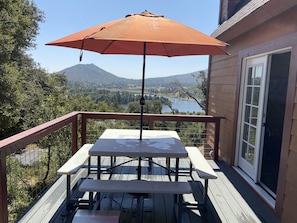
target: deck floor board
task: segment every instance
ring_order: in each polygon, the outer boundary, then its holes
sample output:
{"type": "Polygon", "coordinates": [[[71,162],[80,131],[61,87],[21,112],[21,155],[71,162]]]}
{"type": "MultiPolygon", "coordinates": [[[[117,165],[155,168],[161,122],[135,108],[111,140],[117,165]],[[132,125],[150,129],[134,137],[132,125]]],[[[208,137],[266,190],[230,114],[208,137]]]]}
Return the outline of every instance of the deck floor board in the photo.
{"type": "MultiPolygon", "coordinates": [[[[182,223],[202,223],[209,222],[213,223],[230,222],[262,222],[277,223],[281,222],[273,215],[272,211],[238,175],[233,169],[222,162],[218,162],[210,161],[211,165],[218,174],[218,179],[213,180],[209,180],[209,183],[207,212],[194,209],[185,208],[182,217],[182,223]]],[[[143,210],[143,223],[176,223],[176,216],[173,203],[173,196],[169,195],[156,194],[152,195],[148,195],[144,201],[143,210]]],[[[101,194],[101,209],[108,209],[121,210],[120,223],[137,223],[137,204],[136,196],[131,194],[113,193],[101,194]]],[[[191,178],[185,171],[189,171],[189,159],[180,159],[180,167],[183,171],[179,177],[179,181],[189,181],[193,189],[193,196],[186,196],[188,201],[193,202],[194,197],[197,201],[202,201],[202,195],[204,180],[199,179],[198,175],[194,171],[191,178]]],[[[152,164],[152,171],[149,171],[147,161],[142,161],[142,179],[166,181],[174,180],[174,172],[168,177],[166,170],[158,165],[165,166],[165,159],[159,158],[155,158],[152,160],[160,165],[152,164]]],[[[101,179],[124,180],[128,180],[137,179],[137,169],[138,161],[134,160],[116,168],[112,172],[108,171],[101,174],[101,179]]],[[[72,215],[73,211],[68,210],[64,202],[51,220],[47,220],[47,222],[68,222],[72,215]],[[70,215],[65,217],[65,213],[70,215]]],[[[110,163],[110,157],[103,157],[102,162],[102,166],[109,167],[110,163]]],[[[117,157],[117,163],[124,162],[129,158],[123,157],[117,157]]],[[[54,186],[65,189],[65,185],[62,183],[59,184],[54,186]]],[[[175,161],[171,158],[171,166],[175,166],[175,161]]],[[[96,160],[92,158],[92,164],[96,166],[96,160]]],[[[90,177],[96,178],[96,174],[92,173],[90,177]]],[[[40,199],[49,199],[50,195],[40,199]]],[[[81,205],[80,208],[86,208],[86,205],[81,205]]],[[[42,200],[43,205],[48,201],[42,200]]],[[[22,220],[18,222],[27,222],[22,220]]]]}

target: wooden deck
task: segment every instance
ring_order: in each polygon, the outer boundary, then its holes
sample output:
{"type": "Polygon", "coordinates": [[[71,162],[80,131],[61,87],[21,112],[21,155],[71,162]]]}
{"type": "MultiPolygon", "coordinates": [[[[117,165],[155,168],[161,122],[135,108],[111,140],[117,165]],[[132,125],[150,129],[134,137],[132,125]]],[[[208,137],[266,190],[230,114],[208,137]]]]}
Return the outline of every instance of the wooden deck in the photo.
{"type": "MultiPolygon", "coordinates": [[[[272,212],[265,204],[243,180],[236,174],[234,170],[222,162],[209,161],[214,168],[218,175],[218,179],[213,180],[209,180],[208,200],[207,211],[199,211],[195,209],[185,208],[183,212],[182,223],[202,223],[206,222],[215,223],[224,222],[228,223],[232,222],[236,223],[241,222],[259,222],[276,223],[280,222],[273,214],[272,212]]],[[[144,201],[143,212],[143,223],[175,223],[176,219],[173,202],[174,198],[170,195],[148,195],[144,201]]],[[[103,194],[101,201],[101,209],[108,209],[121,210],[120,223],[132,223],[136,222],[137,212],[136,205],[137,201],[135,196],[131,194],[112,193],[114,194],[103,194]]],[[[137,160],[129,162],[122,166],[116,167],[112,173],[106,173],[102,175],[102,179],[115,179],[119,180],[124,179],[128,180],[137,178],[137,160]]],[[[161,180],[168,181],[171,177],[173,181],[175,176],[167,177],[166,170],[154,163],[151,173],[148,169],[148,162],[142,161],[142,179],[153,180],[161,180]]],[[[72,205],[67,207],[64,201],[61,206],[58,202],[59,208],[52,205],[49,209],[58,208],[54,215],[49,219],[44,219],[44,222],[69,222],[74,212],[72,205]]],[[[195,172],[192,179],[187,173],[182,173],[179,178],[182,181],[190,181],[193,188],[194,197],[198,201],[202,199],[202,187],[204,182],[199,179],[195,172]]],[[[189,171],[189,159],[181,159],[180,164],[181,169],[185,172],[189,171]]],[[[155,162],[161,165],[165,165],[165,159],[154,159],[155,162]]],[[[185,202],[193,202],[193,196],[185,196],[185,202]]],[[[110,160],[107,156],[102,163],[108,167],[110,160]]],[[[126,161],[128,158],[118,157],[117,163],[126,161]]],[[[67,187],[61,181],[57,181],[58,186],[63,188],[67,187]]],[[[52,201],[54,196],[60,197],[61,195],[54,194],[48,198],[52,201]]],[[[79,208],[87,208],[86,204],[81,203],[79,208]]],[[[78,197],[83,195],[78,193],[78,197]]],[[[89,177],[96,177],[94,175],[89,177]]],[[[174,165],[172,160],[172,166],[174,165]]],[[[87,195],[83,196],[87,198],[87,195]]]]}

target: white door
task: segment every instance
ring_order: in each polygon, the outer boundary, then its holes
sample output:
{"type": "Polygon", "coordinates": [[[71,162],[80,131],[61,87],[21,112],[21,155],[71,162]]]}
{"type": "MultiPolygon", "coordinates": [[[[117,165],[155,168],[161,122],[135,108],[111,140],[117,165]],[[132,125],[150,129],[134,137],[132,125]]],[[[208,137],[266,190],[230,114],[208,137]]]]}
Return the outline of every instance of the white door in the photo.
{"type": "Polygon", "coordinates": [[[240,115],[241,113],[239,124],[240,122],[239,130],[240,130],[238,143],[239,149],[238,164],[241,169],[245,172],[255,181],[257,181],[260,154],[261,132],[264,115],[263,113],[265,89],[267,62],[267,56],[263,56],[261,57],[253,58],[245,60],[242,74],[243,74],[242,90],[241,95],[242,95],[241,100],[242,104],[240,107],[240,115]]]}

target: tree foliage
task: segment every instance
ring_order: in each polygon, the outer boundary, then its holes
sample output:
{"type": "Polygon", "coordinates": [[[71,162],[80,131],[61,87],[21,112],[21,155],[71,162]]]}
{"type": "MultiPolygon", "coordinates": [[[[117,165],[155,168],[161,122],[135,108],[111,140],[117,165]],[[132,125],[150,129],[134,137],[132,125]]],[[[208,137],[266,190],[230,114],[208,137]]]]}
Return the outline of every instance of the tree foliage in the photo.
{"type": "Polygon", "coordinates": [[[202,110],[206,111],[206,107],[207,89],[207,76],[205,72],[206,71],[200,71],[198,75],[197,76],[193,75],[194,78],[196,78],[197,85],[195,88],[189,89],[184,87],[178,82],[176,82],[177,87],[178,87],[177,91],[183,96],[187,96],[187,97],[192,99],[196,101],[196,102],[202,109],[202,110]]]}
{"type": "Polygon", "coordinates": [[[102,102],[96,104],[88,97],[83,97],[69,94],[70,89],[67,85],[67,80],[65,76],[61,74],[49,74],[37,64],[32,59],[26,52],[35,46],[34,41],[38,33],[38,24],[43,21],[43,14],[36,6],[33,1],[27,0],[0,0],[0,97],[0,139],[5,138],[21,131],[35,126],[58,117],[74,110],[103,111],[112,111],[113,104],[102,102]]]}
{"type": "Polygon", "coordinates": [[[0,0],[0,90],[0,139],[21,130],[21,114],[25,90],[22,85],[23,81],[26,77],[32,75],[29,73],[34,63],[25,52],[34,46],[34,40],[38,32],[38,23],[43,21],[43,15],[31,0],[0,0]]]}
{"type": "MultiPolygon", "coordinates": [[[[158,100],[147,100],[144,105],[143,108],[143,112],[146,113],[157,114],[161,114],[162,112],[162,105],[160,101],[158,100]]],[[[137,101],[133,102],[130,102],[128,106],[127,111],[129,113],[140,113],[141,108],[139,102],[135,102],[137,101]]]]}

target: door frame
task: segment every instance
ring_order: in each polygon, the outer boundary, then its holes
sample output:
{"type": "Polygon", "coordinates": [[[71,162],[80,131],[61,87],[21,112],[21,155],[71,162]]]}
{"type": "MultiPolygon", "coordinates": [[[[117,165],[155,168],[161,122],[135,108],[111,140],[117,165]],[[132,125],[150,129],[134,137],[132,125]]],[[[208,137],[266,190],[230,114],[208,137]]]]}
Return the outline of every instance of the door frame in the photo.
{"type": "MultiPolygon", "coordinates": [[[[263,53],[256,54],[252,56],[242,54],[240,58],[240,77],[238,81],[238,108],[236,114],[236,128],[235,148],[234,153],[235,157],[234,162],[234,167],[239,169],[239,165],[240,139],[242,119],[243,102],[242,102],[244,94],[243,93],[244,89],[243,87],[244,83],[243,78],[243,73],[246,69],[246,61],[251,59],[258,58],[266,56],[267,60],[266,61],[266,75],[265,86],[267,85],[267,81],[270,75],[270,65],[271,59],[270,55],[276,53],[288,52],[289,50],[291,53],[291,59],[292,57],[292,47],[286,47],[263,53]]],[[[261,134],[259,147],[261,148],[259,155],[257,165],[258,165],[257,170],[257,177],[251,178],[248,174],[241,170],[237,169],[241,175],[245,175],[244,178],[249,178],[248,182],[252,182],[256,185],[255,183],[259,182],[260,178],[260,174],[261,168],[259,168],[261,164],[260,160],[262,156],[263,149],[263,138],[265,134],[261,134]]],[[[264,93],[262,112],[266,111],[265,105],[267,105],[267,97],[268,97],[267,93],[269,89],[267,86],[265,89],[265,95],[264,93]]],[[[286,108],[287,106],[288,98],[289,87],[290,83],[290,70],[289,72],[287,95],[286,108]]],[[[285,111],[285,118],[286,120],[287,107],[285,111]]],[[[263,127],[261,127],[261,132],[263,133],[263,127]]],[[[284,130],[285,128],[285,119],[284,121],[284,130]]],[[[281,165],[280,167],[280,173],[281,171],[281,165]]],[[[267,198],[266,194],[264,197],[267,198]]],[[[269,198],[265,200],[270,200],[269,198]]],[[[285,137],[282,138],[285,140],[285,137]]],[[[262,124],[264,120],[263,118],[262,124]]],[[[271,203],[273,202],[268,202],[271,203]]]]}
{"type": "Polygon", "coordinates": [[[281,152],[279,172],[279,176],[277,188],[276,199],[274,199],[263,190],[263,188],[256,184],[248,177],[237,167],[238,163],[237,161],[238,153],[236,141],[237,137],[238,116],[239,112],[238,110],[241,79],[241,72],[243,59],[256,55],[258,56],[271,53],[275,51],[286,50],[286,49],[291,51],[291,61],[296,61],[297,55],[297,32],[286,35],[278,37],[280,38],[273,39],[254,45],[244,48],[238,50],[237,72],[236,99],[234,118],[232,146],[233,150],[230,162],[233,164],[234,168],[251,187],[269,204],[271,208],[275,210],[276,215],[280,217],[281,215],[284,202],[284,198],[286,178],[287,165],[289,157],[289,153],[291,134],[290,136],[292,125],[292,117],[294,110],[294,105],[297,77],[297,63],[291,63],[289,70],[289,74],[287,96],[284,121],[284,131],[281,152]]]}
{"type": "Polygon", "coordinates": [[[269,58],[269,54],[265,54],[261,55],[257,55],[252,57],[243,58],[242,67],[241,74],[242,80],[240,84],[240,98],[238,110],[239,111],[237,119],[237,127],[236,148],[236,157],[237,165],[239,168],[241,163],[241,167],[246,174],[255,182],[257,182],[259,177],[259,170],[261,153],[262,141],[262,134],[263,126],[262,128],[263,118],[263,113],[265,105],[264,106],[265,101],[267,89],[262,87],[267,85],[267,73],[269,58]],[[258,114],[256,128],[257,129],[254,156],[254,164],[252,165],[242,160],[241,159],[241,141],[240,137],[243,131],[243,123],[245,107],[244,105],[247,104],[243,101],[246,97],[246,93],[245,90],[247,78],[249,63],[258,64],[263,64],[262,76],[260,86],[258,109],[258,114]]]}

